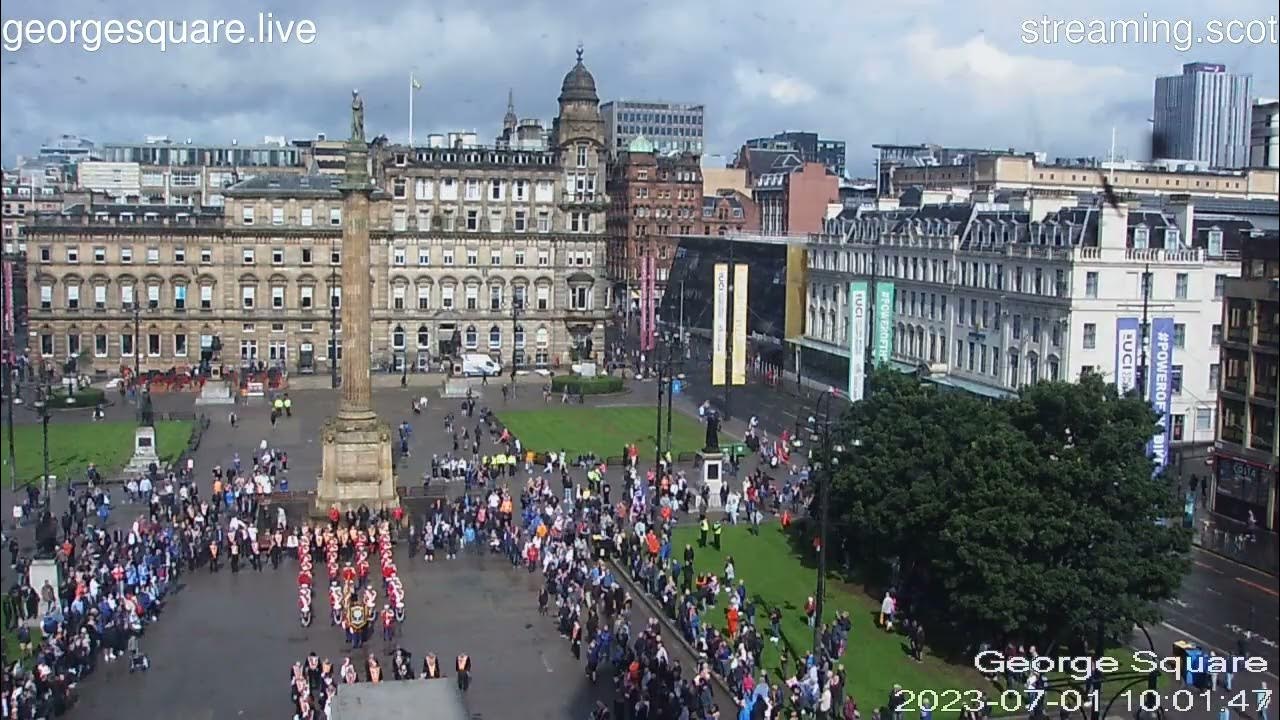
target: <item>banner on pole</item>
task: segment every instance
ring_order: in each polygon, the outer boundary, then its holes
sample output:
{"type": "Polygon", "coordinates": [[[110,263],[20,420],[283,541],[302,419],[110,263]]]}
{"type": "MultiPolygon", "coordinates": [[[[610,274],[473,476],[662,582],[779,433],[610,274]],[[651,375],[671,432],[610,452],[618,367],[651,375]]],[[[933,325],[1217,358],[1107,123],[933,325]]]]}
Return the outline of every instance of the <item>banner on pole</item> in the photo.
{"type": "Polygon", "coordinates": [[[867,344],[867,315],[869,295],[868,283],[864,281],[854,281],[849,284],[849,306],[850,310],[849,339],[849,362],[848,395],[852,403],[863,399],[863,389],[866,373],[865,355],[867,344]]]}
{"type": "Polygon", "coordinates": [[[731,380],[733,385],[744,385],[746,381],[747,340],[748,320],[747,311],[749,267],[747,264],[736,264],[734,268],[733,301],[732,351],[731,360],[731,380]]]}
{"type": "Polygon", "coordinates": [[[1123,317],[1116,320],[1115,380],[1119,394],[1123,396],[1136,389],[1140,349],[1140,325],[1137,317],[1123,317]]]}
{"type": "Polygon", "coordinates": [[[1149,453],[1155,464],[1155,472],[1161,472],[1167,465],[1171,438],[1171,413],[1174,323],[1174,318],[1154,318],[1151,324],[1148,379],[1149,383],[1149,396],[1152,408],[1157,414],[1160,427],[1149,444],[1149,453]]]}
{"type": "Polygon", "coordinates": [[[889,362],[892,356],[893,346],[895,286],[893,282],[878,280],[875,285],[875,302],[873,348],[872,362],[877,365],[889,362]]]}
{"type": "Polygon", "coordinates": [[[714,268],[714,288],[712,342],[712,384],[716,386],[724,385],[726,380],[727,345],[728,323],[729,266],[725,263],[715,263],[714,268]]]}

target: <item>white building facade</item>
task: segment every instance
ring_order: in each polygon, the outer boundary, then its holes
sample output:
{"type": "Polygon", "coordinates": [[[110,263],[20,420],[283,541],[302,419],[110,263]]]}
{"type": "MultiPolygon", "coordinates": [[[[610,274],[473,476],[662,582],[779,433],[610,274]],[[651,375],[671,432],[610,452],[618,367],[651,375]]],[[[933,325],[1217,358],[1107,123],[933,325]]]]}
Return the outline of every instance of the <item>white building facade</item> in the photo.
{"type": "MultiPolygon", "coordinates": [[[[1227,278],[1240,275],[1231,240],[1247,230],[1238,220],[1199,219],[1185,197],[1159,211],[1130,204],[1078,205],[1075,196],[1031,196],[1000,203],[970,202],[888,210],[850,210],[828,223],[828,233],[810,238],[804,345],[849,357],[848,286],[852,279],[894,283],[893,360],[918,367],[925,366],[941,382],[997,397],[1037,381],[1077,380],[1086,371],[1132,386],[1143,371],[1142,342],[1135,358],[1117,354],[1117,338],[1124,327],[1139,333],[1143,322],[1171,333],[1171,354],[1168,361],[1172,442],[1201,443],[1212,441],[1219,369],[1222,293],[1227,278]]],[[[1146,356],[1146,367],[1154,367],[1156,359],[1146,356]]]]}

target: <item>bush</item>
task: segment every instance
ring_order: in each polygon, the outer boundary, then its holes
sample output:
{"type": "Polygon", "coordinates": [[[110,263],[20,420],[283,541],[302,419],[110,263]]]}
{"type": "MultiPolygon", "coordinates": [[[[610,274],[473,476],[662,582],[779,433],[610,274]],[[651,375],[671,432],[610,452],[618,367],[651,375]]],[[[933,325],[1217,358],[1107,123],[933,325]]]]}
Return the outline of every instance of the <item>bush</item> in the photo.
{"type": "Polygon", "coordinates": [[[595,395],[621,392],[624,387],[623,378],[604,375],[593,377],[585,377],[574,375],[553,376],[551,385],[553,392],[561,393],[567,390],[570,394],[595,395]]]}
{"type": "Polygon", "coordinates": [[[104,402],[105,394],[102,389],[90,387],[83,387],[69,397],[65,389],[54,389],[51,394],[51,399],[48,407],[52,410],[63,408],[92,408],[104,402]]]}

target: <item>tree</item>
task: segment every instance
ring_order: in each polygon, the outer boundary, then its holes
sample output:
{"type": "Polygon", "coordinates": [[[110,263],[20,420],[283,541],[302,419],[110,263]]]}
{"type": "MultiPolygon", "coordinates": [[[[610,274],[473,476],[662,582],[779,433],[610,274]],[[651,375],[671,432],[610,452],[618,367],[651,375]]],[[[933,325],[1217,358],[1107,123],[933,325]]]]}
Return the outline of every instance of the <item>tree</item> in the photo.
{"type": "Polygon", "coordinates": [[[1100,618],[1116,636],[1155,617],[1155,603],[1174,594],[1185,567],[1189,539],[1180,526],[1158,522],[1177,513],[1176,501],[1164,477],[1153,477],[1144,446],[1155,429],[1153,412],[1137,398],[1121,398],[1098,378],[1088,378],[1080,384],[1048,383],[1028,387],[1016,400],[992,402],[922,384],[912,377],[877,373],[870,398],[850,408],[839,429],[846,445],[861,443],[842,466],[833,489],[833,508],[839,508],[839,527],[864,561],[881,566],[892,558],[899,564],[898,585],[911,612],[963,645],[1014,637],[1042,648],[1090,639],[1100,618]]]}

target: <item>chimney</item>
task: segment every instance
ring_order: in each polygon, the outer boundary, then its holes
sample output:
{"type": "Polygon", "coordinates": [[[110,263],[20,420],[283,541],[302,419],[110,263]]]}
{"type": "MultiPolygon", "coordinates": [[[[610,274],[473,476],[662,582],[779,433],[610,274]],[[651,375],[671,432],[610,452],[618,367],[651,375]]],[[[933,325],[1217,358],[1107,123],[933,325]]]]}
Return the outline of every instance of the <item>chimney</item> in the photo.
{"type": "Polygon", "coordinates": [[[1130,206],[1125,200],[1121,199],[1114,203],[1103,201],[1099,220],[1098,243],[1100,248],[1114,248],[1123,249],[1127,247],[1127,239],[1128,217],[1130,206]]]}
{"type": "Polygon", "coordinates": [[[1194,205],[1190,194],[1174,194],[1169,197],[1168,207],[1180,232],[1181,246],[1190,248],[1194,235],[1194,205]]]}

